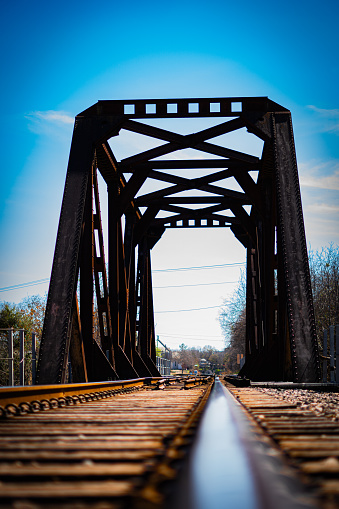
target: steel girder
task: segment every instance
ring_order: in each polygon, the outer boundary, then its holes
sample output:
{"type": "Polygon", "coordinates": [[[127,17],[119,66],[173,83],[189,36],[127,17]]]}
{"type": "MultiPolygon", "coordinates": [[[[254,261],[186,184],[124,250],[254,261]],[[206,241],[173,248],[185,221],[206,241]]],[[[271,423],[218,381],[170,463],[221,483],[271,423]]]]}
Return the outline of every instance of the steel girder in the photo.
{"type": "Polygon", "coordinates": [[[76,117],[57,238],[40,351],[37,379],[39,384],[65,382],[67,361],[71,360],[73,380],[80,382],[159,375],[155,363],[155,342],[150,251],[167,228],[228,227],[247,249],[246,361],[241,373],[255,380],[290,380],[302,382],[319,380],[319,365],[307,253],[291,118],[289,111],[265,97],[253,98],[175,99],[165,100],[100,101],[76,117]],[[117,161],[107,140],[118,135],[122,129],[165,142],[159,146],[117,161]],[[183,135],[144,123],[141,119],[178,118],[220,118],[220,122],[199,132],[183,135]],[[207,141],[243,128],[263,140],[262,158],[207,141]],[[105,180],[108,192],[108,278],[106,273],[97,178],[97,169],[105,180]],[[199,159],[170,159],[161,157],[186,148],[191,148],[206,156],[199,159]],[[177,170],[205,169],[203,176],[191,179],[178,175],[177,170]],[[144,192],[143,185],[152,179],[165,184],[158,191],[144,192]],[[232,176],[243,191],[230,190],[225,184],[232,176]],[[251,172],[257,172],[257,179],[253,178],[251,172]]]}

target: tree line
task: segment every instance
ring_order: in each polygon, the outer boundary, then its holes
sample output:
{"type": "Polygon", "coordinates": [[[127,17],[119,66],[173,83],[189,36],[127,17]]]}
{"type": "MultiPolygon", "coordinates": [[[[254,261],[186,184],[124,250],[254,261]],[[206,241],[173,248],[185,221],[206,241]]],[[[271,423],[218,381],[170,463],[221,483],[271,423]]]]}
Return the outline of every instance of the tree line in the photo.
{"type": "Polygon", "coordinates": [[[0,305],[0,385],[8,385],[9,376],[8,355],[8,331],[3,329],[14,328],[13,337],[14,379],[15,386],[19,384],[19,330],[25,330],[25,385],[32,384],[32,372],[31,367],[32,351],[31,347],[32,343],[32,332],[36,333],[38,345],[41,336],[46,303],[46,298],[39,295],[34,295],[24,299],[18,304],[3,302],[0,305]]]}
{"type": "MultiPolygon", "coordinates": [[[[315,251],[309,250],[309,261],[314,307],[317,337],[320,354],[328,355],[322,351],[322,341],[324,330],[328,330],[330,326],[339,324],[339,246],[332,244],[315,251]]],[[[231,299],[225,300],[220,312],[219,321],[225,340],[226,347],[225,352],[226,360],[225,364],[228,371],[234,373],[240,370],[237,361],[237,354],[245,354],[246,314],[246,288],[245,273],[242,273],[238,287],[231,299]]]]}
{"type": "Polygon", "coordinates": [[[188,370],[192,373],[195,369],[202,372],[211,370],[213,372],[218,372],[223,370],[225,359],[225,354],[224,350],[220,351],[210,345],[206,345],[202,348],[192,347],[188,347],[183,343],[179,346],[179,350],[172,351],[172,360],[176,360],[181,365],[183,370],[188,370]]]}

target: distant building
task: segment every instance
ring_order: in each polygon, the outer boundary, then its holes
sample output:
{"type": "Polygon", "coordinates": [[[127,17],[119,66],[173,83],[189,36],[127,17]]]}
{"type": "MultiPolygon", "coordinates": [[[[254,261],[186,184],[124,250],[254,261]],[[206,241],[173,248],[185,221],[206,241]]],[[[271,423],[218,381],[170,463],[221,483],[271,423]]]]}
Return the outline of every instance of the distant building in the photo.
{"type": "Polygon", "coordinates": [[[177,361],[179,360],[173,359],[172,358],[171,365],[171,369],[174,370],[182,370],[182,365],[177,361]]]}
{"type": "Polygon", "coordinates": [[[199,365],[200,363],[200,368],[206,368],[210,367],[210,362],[203,358],[201,360],[200,358],[199,365]]]}

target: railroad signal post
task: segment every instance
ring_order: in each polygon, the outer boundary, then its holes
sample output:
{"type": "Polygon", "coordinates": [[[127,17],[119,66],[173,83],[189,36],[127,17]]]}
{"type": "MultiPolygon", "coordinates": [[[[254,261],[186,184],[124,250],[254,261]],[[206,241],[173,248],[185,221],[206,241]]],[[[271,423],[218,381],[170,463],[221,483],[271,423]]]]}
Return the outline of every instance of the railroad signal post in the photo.
{"type": "Polygon", "coordinates": [[[75,382],[157,376],[151,269],[151,251],[167,228],[229,228],[247,250],[246,360],[241,373],[254,380],[288,380],[298,382],[318,382],[320,374],[306,243],[291,118],[289,110],[264,97],[252,98],[237,98],[101,101],[79,114],[76,118],[63,199],[37,370],[37,384],[65,383],[69,352],[75,382]],[[124,130],[164,141],[162,145],[118,161],[107,141],[124,130]],[[193,118],[220,118],[220,123],[196,133],[182,135],[143,123],[142,119],[193,118]],[[207,141],[244,128],[264,141],[261,158],[207,141]],[[97,170],[101,173],[108,189],[108,278],[104,253],[97,179],[97,170]],[[158,159],[186,147],[197,150],[206,157],[198,159],[158,159]],[[164,189],[138,195],[143,183],[152,179],[165,184],[164,189]],[[203,177],[191,179],[177,176],[172,170],[205,169],[203,177]],[[224,184],[231,176],[240,184],[241,192],[229,189],[224,184]],[[93,336],[95,316],[98,322],[98,334],[93,336]],[[189,196],[181,196],[181,191],[191,191],[189,196]],[[194,196],[197,189],[207,194],[194,196]]]}

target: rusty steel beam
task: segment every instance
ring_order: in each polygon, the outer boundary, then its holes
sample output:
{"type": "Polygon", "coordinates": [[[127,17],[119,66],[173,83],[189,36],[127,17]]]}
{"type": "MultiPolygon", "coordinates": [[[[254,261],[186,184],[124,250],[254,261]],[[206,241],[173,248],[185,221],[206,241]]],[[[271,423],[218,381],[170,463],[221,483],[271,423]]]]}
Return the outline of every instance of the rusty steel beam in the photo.
{"type": "Polygon", "coordinates": [[[120,116],[124,115],[127,118],[178,118],[211,117],[236,117],[240,114],[253,114],[261,116],[267,112],[278,111],[288,111],[287,109],[276,103],[266,97],[239,97],[227,98],[223,97],[221,98],[151,99],[121,100],[101,100],[78,115],[81,116],[89,117],[104,116],[120,116]],[[198,106],[197,111],[193,111],[193,104],[198,106]],[[149,108],[152,104],[153,108],[149,108]]]}
{"type": "Polygon", "coordinates": [[[39,354],[39,360],[37,372],[37,383],[63,383],[66,378],[66,371],[71,332],[71,324],[81,255],[80,250],[80,244],[85,216],[85,208],[86,198],[90,185],[89,178],[91,174],[94,155],[94,138],[102,134],[102,128],[96,119],[82,119],[76,121],[73,137],[65,187],[58,232],[43,330],[39,354]]]}
{"type": "Polygon", "coordinates": [[[278,231],[281,248],[279,254],[283,259],[285,291],[292,361],[293,381],[298,382],[312,380],[316,372],[320,377],[320,368],[316,337],[314,313],[312,299],[312,293],[302,208],[292,126],[290,113],[276,113],[272,118],[272,129],[274,136],[274,157],[276,180],[278,216],[278,231]]]}
{"type": "Polygon", "coordinates": [[[255,171],[259,169],[259,163],[245,163],[228,158],[228,159],[205,159],[193,159],[191,160],[187,159],[179,160],[175,159],[171,160],[153,160],[137,165],[130,166],[122,163],[118,163],[119,170],[123,173],[127,173],[136,172],[145,167],[156,170],[191,169],[223,168],[236,169],[248,171],[255,171]]]}
{"type": "Polygon", "coordinates": [[[153,305],[152,284],[151,267],[150,252],[153,245],[154,239],[145,235],[139,244],[138,257],[138,266],[137,309],[138,319],[137,323],[138,343],[138,351],[143,361],[153,376],[157,376],[155,345],[154,316],[153,305]]]}

